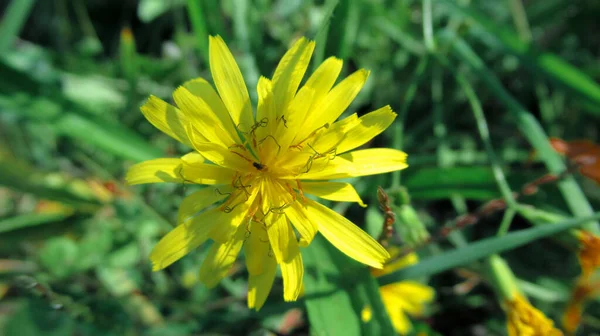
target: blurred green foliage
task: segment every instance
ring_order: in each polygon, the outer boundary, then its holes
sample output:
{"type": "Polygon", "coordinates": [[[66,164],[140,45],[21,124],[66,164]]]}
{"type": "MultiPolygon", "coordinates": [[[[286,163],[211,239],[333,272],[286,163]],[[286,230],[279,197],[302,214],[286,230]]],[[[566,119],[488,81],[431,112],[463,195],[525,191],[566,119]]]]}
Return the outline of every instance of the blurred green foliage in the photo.
{"type": "MultiPolygon", "coordinates": [[[[550,149],[546,136],[598,141],[600,96],[598,52],[600,45],[597,22],[600,3],[594,0],[503,1],[337,0],[311,1],[289,0],[212,0],[66,1],[3,0],[0,31],[0,335],[119,335],[262,334],[368,335],[391,334],[391,326],[378,294],[377,281],[364,269],[318,238],[305,252],[305,297],[295,303],[283,303],[279,281],[261,312],[246,309],[246,274],[242,263],[213,291],[197,283],[197,269],[208,247],[204,246],[164,271],[153,273],[147,257],[155,243],[173,226],[179,201],[195,188],[178,185],[125,186],[122,179],[128,166],[146,159],[187,153],[185,148],[149,125],[138,109],[150,93],[167,100],[176,86],[198,75],[209,79],[207,34],[221,34],[238,60],[253,99],[256,95],[255,85],[260,75],[270,76],[279,58],[295,38],[303,35],[316,40],[315,65],[331,54],[345,59],[345,74],[362,67],[371,70],[371,78],[348,112],[364,113],[388,104],[400,114],[396,123],[374,141],[373,146],[400,148],[408,153],[410,167],[400,174],[351,180],[369,207],[367,211],[339,203],[334,208],[378,238],[384,217],[377,208],[376,186],[405,188],[404,195],[390,193],[400,216],[399,225],[413,217],[433,234],[460,216],[546,173],[564,171],[564,161],[550,149]],[[375,317],[366,324],[360,318],[365,305],[371,308],[375,317]],[[478,116],[471,111],[479,105],[484,113],[478,116]]],[[[505,319],[481,259],[502,250],[523,290],[546,315],[559,322],[579,267],[568,234],[541,239],[582,221],[568,218],[591,216],[600,203],[598,185],[575,174],[524,199],[503,218],[495,214],[484,218],[476,225],[419,249],[422,262],[381,280],[426,279],[438,294],[426,317],[415,322],[415,333],[452,335],[503,334],[505,319]],[[465,291],[457,288],[464,280],[456,268],[473,272],[477,285],[465,291]],[[513,232],[535,223],[538,227],[493,238],[503,221],[513,232]]],[[[596,301],[586,308],[580,335],[600,333],[600,307],[596,301]]],[[[585,227],[597,231],[596,221],[588,220],[585,227]]],[[[397,234],[391,244],[403,244],[397,234]]]]}

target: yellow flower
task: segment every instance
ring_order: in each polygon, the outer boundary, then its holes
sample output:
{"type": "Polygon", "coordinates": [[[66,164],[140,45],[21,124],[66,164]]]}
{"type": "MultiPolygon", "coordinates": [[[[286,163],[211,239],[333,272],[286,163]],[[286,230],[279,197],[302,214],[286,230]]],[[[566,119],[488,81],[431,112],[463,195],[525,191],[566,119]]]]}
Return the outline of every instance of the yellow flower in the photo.
{"type": "Polygon", "coordinates": [[[554,327],[553,321],[549,319],[540,311],[534,307],[520,294],[515,294],[512,300],[507,300],[507,327],[509,336],[562,336],[563,334],[560,330],[554,327]]]}
{"type": "Polygon", "coordinates": [[[195,150],[180,158],[165,158],[146,161],[131,167],[127,175],[128,184],[172,182],[211,185],[187,196],[180,206],[177,226],[156,245],[150,256],[154,270],[162,270],[211,238],[214,242],[200,269],[199,279],[208,286],[214,286],[228,273],[243,246],[249,275],[248,307],[259,309],[263,304],[271,288],[278,264],[283,276],[285,301],[296,300],[302,288],[303,265],[299,247],[307,246],[318,231],[345,254],[367,265],[381,268],[389,256],[388,252],[367,234],[342,216],[303,195],[310,194],[329,200],[363,203],[351,184],[339,182],[329,182],[325,180],[385,173],[405,168],[406,154],[395,149],[367,149],[351,151],[369,141],[388,127],[397,115],[387,106],[359,117],[355,114],[336,122],[353,100],[367,80],[368,71],[358,70],[334,86],[342,67],[342,61],[335,58],[326,59],[299,89],[314,49],[314,42],[301,38],[288,50],[279,63],[272,79],[261,77],[257,84],[258,106],[254,114],[242,75],[230,51],[222,39],[218,36],[210,38],[209,53],[210,67],[216,90],[206,80],[199,78],[185,83],[173,92],[175,107],[152,95],[140,110],[156,128],[195,150]]]}
{"type": "MultiPolygon", "coordinates": [[[[395,329],[399,334],[404,335],[408,334],[412,329],[412,325],[407,315],[417,317],[422,315],[426,304],[431,302],[435,295],[434,289],[428,286],[415,281],[403,281],[386,285],[380,287],[380,292],[383,303],[395,329]]],[[[387,265],[382,270],[372,269],[371,273],[375,276],[379,276],[390,273],[418,262],[418,257],[414,252],[398,259],[387,265]]],[[[398,248],[389,248],[390,252],[393,258],[399,255],[400,251],[398,248]]],[[[366,315],[363,313],[363,322],[366,315]]]]}

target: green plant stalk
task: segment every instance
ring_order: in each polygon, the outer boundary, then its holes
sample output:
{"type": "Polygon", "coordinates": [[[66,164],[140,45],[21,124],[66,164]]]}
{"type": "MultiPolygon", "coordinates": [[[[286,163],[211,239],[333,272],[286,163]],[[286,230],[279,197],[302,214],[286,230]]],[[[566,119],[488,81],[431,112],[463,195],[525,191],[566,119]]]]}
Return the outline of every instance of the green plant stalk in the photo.
{"type": "Polygon", "coordinates": [[[499,228],[497,232],[497,236],[501,236],[505,235],[508,231],[516,213],[516,210],[513,208],[508,208],[505,212],[499,228]]]}
{"type": "Polygon", "coordinates": [[[194,34],[195,34],[201,56],[201,57],[205,62],[205,64],[209,64],[208,31],[204,14],[201,5],[201,1],[195,0],[187,0],[187,10],[194,34]]]}
{"type": "MultiPolygon", "coordinates": [[[[443,39],[452,44],[454,53],[469,66],[474,73],[477,73],[490,90],[498,97],[500,102],[504,104],[515,121],[517,126],[532,146],[535,148],[537,156],[544,162],[548,170],[553,174],[560,174],[566,170],[565,164],[560,156],[555,152],[551,146],[547,136],[537,120],[514,98],[510,95],[491,71],[485,66],[483,62],[464,41],[453,34],[442,34],[443,39]]],[[[570,209],[575,216],[582,217],[593,214],[593,209],[573,177],[568,176],[557,184],[570,209]]],[[[597,221],[584,224],[585,229],[597,234],[600,233],[600,228],[597,221]]]]}
{"type": "MultiPolygon", "coordinates": [[[[394,126],[393,143],[393,148],[401,149],[403,145],[404,129],[404,125],[408,111],[413,100],[425,69],[426,69],[428,61],[428,57],[424,56],[420,60],[414,73],[410,81],[410,83],[405,94],[404,99],[400,108],[398,117],[396,118],[394,126]]],[[[392,180],[391,187],[392,189],[397,188],[400,186],[401,171],[396,171],[392,173],[392,180]]]]}
{"type": "Polygon", "coordinates": [[[4,53],[11,46],[21,30],[36,0],[12,0],[8,6],[0,22],[0,53],[4,53]]]}
{"type": "Polygon", "coordinates": [[[512,300],[520,291],[517,285],[516,278],[506,261],[497,255],[493,255],[488,258],[488,261],[489,272],[496,289],[504,300],[512,300]]]}

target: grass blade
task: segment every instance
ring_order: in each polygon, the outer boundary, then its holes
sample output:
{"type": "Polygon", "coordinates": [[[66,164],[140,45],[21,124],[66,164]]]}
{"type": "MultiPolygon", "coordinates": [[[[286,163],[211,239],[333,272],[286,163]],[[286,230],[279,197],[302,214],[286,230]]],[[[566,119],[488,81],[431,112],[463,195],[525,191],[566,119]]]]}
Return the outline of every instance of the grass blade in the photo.
{"type": "Polygon", "coordinates": [[[36,0],[12,0],[2,17],[0,24],[0,53],[3,53],[11,46],[21,30],[36,0]]]}
{"type": "Polygon", "coordinates": [[[600,219],[600,211],[591,216],[582,218],[578,218],[551,225],[545,225],[506,234],[502,236],[480,240],[465,247],[454,250],[423,260],[417,264],[384,276],[378,278],[380,285],[384,285],[403,280],[435,274],[464,265],[494,254],[513,249],[527,244],[533,241],[570,229],[578,227],[589,221],[600,219]]]}

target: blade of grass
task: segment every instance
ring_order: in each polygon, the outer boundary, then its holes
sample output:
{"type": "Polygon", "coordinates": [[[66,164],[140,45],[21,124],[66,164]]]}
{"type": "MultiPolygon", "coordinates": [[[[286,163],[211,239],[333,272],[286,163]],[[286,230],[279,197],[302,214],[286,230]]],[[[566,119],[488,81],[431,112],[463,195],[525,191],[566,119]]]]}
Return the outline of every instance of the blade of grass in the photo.
{"type": "Polygon", "coordinates": [[[325,56],[330,24],[333,13],[339,3],[339,0],[328,0],[325,4],[324,16],[319,28],[315,36],[315,50],[313,60],[313,71],[325,60],[325,56]]]}
{"type": "Polygon", "coordinates": [[[4,53],[11,46],[21,30],[36,0],[12,0],[2,16],[0,23],[0,54],[4,53]]]}
{"type": "Polygon", "coordinates": [[[208,31],[205,18],[201,4],[201,1],[193,0],[187,0],[187,11],[192,27],[194,33],[196,37],[197,43],[198,48],[201,55],[202,61],[203,59],[207,65],[209,60],[208,56],[209,54],[208,47],[208,31]]]}
{"type": "Polygon", "coordinates": [[[596,105],[595,108],[585,110],[596,115],[600,115],[600,109],[596,107],[600,105],[600,86],[591,78],[583,72],[554,54],[539,51],[532,45],[520,39],[513,31],[497,25],[487,16],[472,9],[463,7],[454,0],[442,0],[452,12],[470,18],[480,28],[477,32],[483,32],[486,38],[481,40],[485,43],[500,43],[505,49],[522,60],[524,66],[532,71],[533,75],[542,74],[557,83],[596,105]]]}
{"type": "Polygon", "coordinates": [[[42,213],[36,213],[26,214],[5,219],[0,220],[0,233],[8,232],[24,228],[43,225],[50,224],[62,221],[72,215],[72,211],[63,211],[65,212],[42,213]]]}
{"type": "Polygon", "coordinates": [[[569,229],[576,228],[587,222],[600,219],[600,211],[591,216],[580,218],[576,218],[551,225],[539,226],[506,234],[502,236],[484,239],[471,244],[466,247],[446,252],[442,254],[422,260],[418,264],[408,267],[378,278],[379,284],[384,285],[408,279],[416,278],[435,274],[464,265],[468,264],[488,256],[505,251],[514,249],[536,240],[556,234],[569,229]]]}
{"type": "Polygon", "coordinates": [[[480,137],[483,143],[489,159],[496,182],[508,207],[513,209],[516,205],[512,191],[503,172],[500,161],[497,156],[491,142],[489,128],[480,102],[472,86],[463,75],[457,71],[440,55],[438,58],[442,64],[444,64],[447,69],[453,73],[456,80],[461,87],[468,100],[475,119],[480,137]]]}
{"type": "MultiPolygon", "coordinates": [[[[394,126],[393,143],[393,148],[402,149],[404,137],[404,126],[407,114],[411,104],[412,104],[420,82],[427,67],[428,61],[428,56],[423,56],[420,60],[415,71],[410,79],[410,83],[407,89],[399,111],[399,116],[396,118],[394,126]]],[[[400,180],[401,174],[399,170],[392,173],[392,179],[391,188],[396,188],[400,186],[400,180]]]]}
{"type": "MultiPolygon", "coordinates": [[[[483,62],[466,43],[451,32],[447,32],[440,35],[443,40],[452,44],[454,54],[482,79],[490,91],[498,97],[498,101],[504,104],[515,121],[518,128],[536,151],[536,155],[544,162],[548,170],[554,174],[559,174],[565,171],[566,167],[562,159],[552,148],[547,136],[537,120],[514,98],[508,92],[493,73],[487,68],[483,62]]],[[[593,209],[573,177],[568,177],[557,184],[570,209],[575,216],[581,217],[588,216],[593,213],[593,209]]],[[[600,232],[599,224],[595,221],[583,225],[586,229],[596,233],[600,232]]]]}

